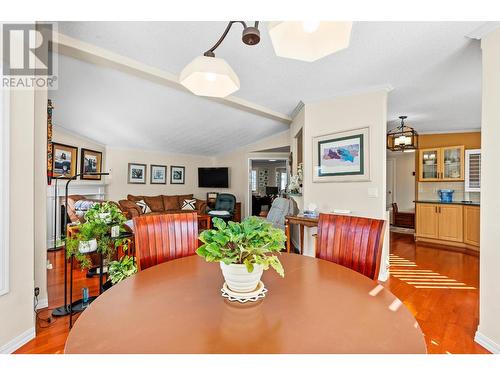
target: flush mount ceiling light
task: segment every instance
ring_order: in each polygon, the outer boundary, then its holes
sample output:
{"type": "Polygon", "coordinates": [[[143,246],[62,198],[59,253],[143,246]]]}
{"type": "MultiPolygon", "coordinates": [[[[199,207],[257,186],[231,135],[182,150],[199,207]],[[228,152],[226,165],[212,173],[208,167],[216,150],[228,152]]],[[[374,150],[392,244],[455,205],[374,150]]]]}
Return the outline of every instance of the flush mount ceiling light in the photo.
{"type": "Polygon", "coordinates": [[[387,134],[387,149],[394,151],[399,151],[408,152],[416,150],[418,147],[418,133],[412,128],[404,124],[404,120],[408,117],[406,116],[400,116],[401,122],[399,126],[395,128],[390,130],[387,134]]]}
{"type": "Polygon", "coordinates": [[[278,21],[276,22],[270,22],[268,26],[270,36],[276,55],[287,58],[296,59],[304,61],[311,62],[348,47],[349,45],[352,26],[352,22],[331,22],[309,21],[278,21]]]}
{"type": "MultiPolygon", "coordinates": [[[[319,22],[314,21],[292,22],[270,22],[269,30],[276,55],[308,61],[313,61],[344,48],[349,45],[352,22],[319,22]]],[[[224,40],[233,24],[238,23],[243,26],[242,41],[248,45],[257,45],[260,41],[259,21],[255,21],[254,26],[249,26],[243,21],[230,21],[218,41],[208,50],[202,56],[198,56],[183,69],[179,78],[181,84],[196,95],[214,97],[225,97],[240,89],[239,78],[230,66],[224,59],[216,58],[214,52],[224,40]]]]}

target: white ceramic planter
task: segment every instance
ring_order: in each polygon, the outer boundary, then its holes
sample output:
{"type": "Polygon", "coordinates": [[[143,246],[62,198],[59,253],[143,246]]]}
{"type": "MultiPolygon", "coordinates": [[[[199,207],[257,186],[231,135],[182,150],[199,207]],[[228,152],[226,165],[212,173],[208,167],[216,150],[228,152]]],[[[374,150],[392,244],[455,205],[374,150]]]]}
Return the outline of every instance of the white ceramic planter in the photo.
{"type": "Polygon", "coordinates": [[[246,293],[254,291],[257,287],[263,272],[263,266],[254,263],[254,270],[250,274],[247,270],[245,265],[239,264],[233,264],[227,265],[220,261],[220,266],[227,285],[231,290],[235,292],[246,293]]]}
{"type": "Polygon", "coordinates": [[[93,240],[85,241],[80,241],[79,244],[79,252],[82,253],[88,253],[97,250],[97,240],[95,239],[91,239],[93,240]]]}

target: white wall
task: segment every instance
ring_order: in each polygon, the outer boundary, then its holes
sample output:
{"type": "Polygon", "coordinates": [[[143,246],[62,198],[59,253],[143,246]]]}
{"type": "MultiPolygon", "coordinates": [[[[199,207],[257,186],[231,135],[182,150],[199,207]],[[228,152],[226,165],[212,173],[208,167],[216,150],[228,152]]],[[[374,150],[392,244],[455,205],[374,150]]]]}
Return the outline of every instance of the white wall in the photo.
{"type": "Polygon", "coordinates": [[[395,198],[394,200],[398,205],[399,210],[404,211],[414,209],[415,191],[415,176],[412,175],[415,170],[415,153],[389,152],[387,157],[395,161],[395,198]]]}
{"type": "Polygon", "coordinates": [[[500,149],[497,144],[500,137],[500,28],[482,39],[482,128],[481,147],[482,151],[481,196],[481,232],[480,275],[480,314],[479,325],[476,335],[476,341],[493,352],[500,353],[500,294],[499,290],[500,280],[500,252],[498,224],[498,212],[500,205],[500,197],[498,193],[498,187],[500,183],[500,169],[497,164],[500,159],[500,149]]]}
{"type": "Polygon", "coordinates": [[[26,89],[10,92],[10,218],[9,223],[10,249],[9,270],[10,292],[0,297],[0,352],[11,352],[35,335],[33,308],[34,274],[34,172],[34,91],[26,89]]]}
{"type": "MultiPolygon", "coordinates": [[[[305,105],[305,125],[303,130],[304,144],[304,171],[303,194],[304,208],[311,203],[316,204],[320,212],[331,212],[335,209],[341,209],[350,210],[352,215],[376,218],[386,219],[386,137],[387,97],[386,90],[358,95],[337,98],[330,100],[305,105]],[[313,183],[312,167],[313,163],[313,137],[361,128],[370,127],[369,141],[370,181],[362,182],[331,182],[313,183]],[[369,197],[369,189],[375,189],[376,197],[369,197]]],[[[309,231],[309,235],[306,239],[304,254],[314,256],[314,242],[310,235],[313,231],[309,231]]],[[[382,256],[383,262],[381,268],[382,278],[386,277],[384,264],[388,255],[388,246],[389,242],[387,237],[382,256]]]]}

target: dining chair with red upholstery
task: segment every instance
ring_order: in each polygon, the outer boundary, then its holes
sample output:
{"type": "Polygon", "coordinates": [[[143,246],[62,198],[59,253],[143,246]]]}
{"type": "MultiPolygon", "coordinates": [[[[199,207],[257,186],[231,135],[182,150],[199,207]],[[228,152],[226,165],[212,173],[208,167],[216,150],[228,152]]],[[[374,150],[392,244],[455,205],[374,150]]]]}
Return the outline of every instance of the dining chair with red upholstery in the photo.
{"type": "Polygon", "coordinates": [[[141,216],[134,218],[135,245],[136,251],[136,257],[138,269],[142,270],[164,262],[191,255],[194,255],[198,245],[198,222],[196,213],[189,212],[188,213],[165,214],[141,216]]]}
{"type": "Polygon", "coordinates": [[[318,258],[330,261],[346,267],[358,272],[374,280],[378,278],[383,243],[384,237],[385,221],[383,220],[360,217],[329,214],[320,214],[318,228],[316,251],[318,258]]]}

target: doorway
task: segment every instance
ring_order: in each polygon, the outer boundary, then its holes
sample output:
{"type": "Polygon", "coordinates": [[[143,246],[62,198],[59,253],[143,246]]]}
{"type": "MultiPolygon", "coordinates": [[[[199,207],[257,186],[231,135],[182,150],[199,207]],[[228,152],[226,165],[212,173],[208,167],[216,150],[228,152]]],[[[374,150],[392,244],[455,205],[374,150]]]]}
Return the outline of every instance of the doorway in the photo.
{"type": "Polygon", "coordinates": [[[288,184],[289,178],[288,158],[250,158],[249,163],[249,215],[266,217],[274,199],[284,193],[288,184]]]}

